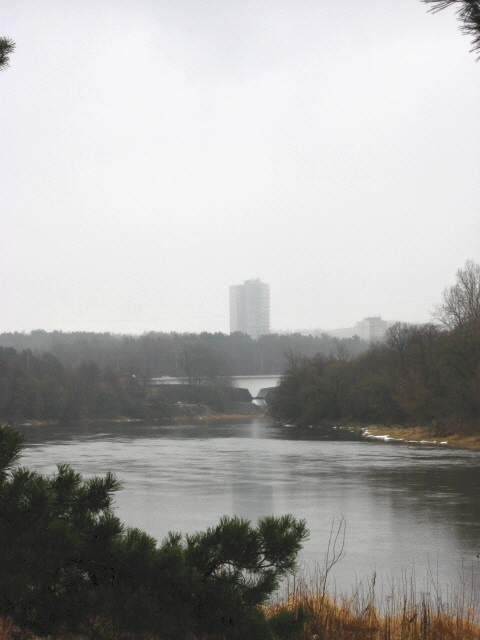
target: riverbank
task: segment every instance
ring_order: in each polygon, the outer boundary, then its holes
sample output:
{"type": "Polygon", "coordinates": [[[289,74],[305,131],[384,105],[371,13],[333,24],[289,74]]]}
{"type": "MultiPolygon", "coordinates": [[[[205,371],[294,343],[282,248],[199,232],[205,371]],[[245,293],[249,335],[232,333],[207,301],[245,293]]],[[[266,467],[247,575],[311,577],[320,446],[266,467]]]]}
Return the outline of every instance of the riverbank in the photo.
{"type": "MultiPolygon", "coordinates": [[[[291,580],[294,587],[284,600],[263,607],[272,636],[267,636],[279,640],[476,640],[480,640],[480,612],[477,599],[464,594],[462,598],[454,597],[448,603],[438,595],[432,597],[428,593],[419,598],[409,593],[393,593],[387,598],[388,604],[382,612],[376,603],[375,578],[364,588],[357,587],[351,596],[331,595],[324,590],[321,584],[312,592],[300,577],[291,580]]],[[[21,632],[8,619],[0,618],[0,640],[16,640],[21,632]]],[[[99,640],[111,638],[111,625],[98,619],[91,623],[91,630],[99,640]]],[[[82,640],[85,636],[67,633],[49,636],[45,640],[82,640]]],[[[162,640],[158,635],[148,635],[149,640],[162,640]]],[[[28,634],[29,640],[41,640],[36,636],[28,634]]],[[[189,640],[202,640],[196,636],[190,635],[189,640]]],[[[146,638],[141,633],[137,638],[146,638]]]]}
{"type": "Polygon", "coordinates": [[[293,588],[285,600],[267,607],[267,616],[279,616],[284,625],[279,624],[280,630],[294,629],[295,620],[304,619],[302,632],[282,635],[278,637],[305,640],[480,640],[480,612],[478,594],[470,592],[467,587],[462,594],[451,594],[448,600],[443,599],[437,585],[432,581],[430,592],[417,596],[414,577],[400,586],[391,584],[391,593],[380,598],[375,585],[375,573],[370,582],[358,584],[350,596],[330,593],[325,587],[325,575],[319,577],[318,585],[313,589],[301,579],[292,580],[293,588]],[[382,600],[387,604],[379,605],[382,600]]]}
{"type": "MultiPolygon", "coordinates": [[[[437,435],[432,428],[421,426],[411,426],[349,423],[341,425],[334,425],[334,429],[356,433],[367,439],[420,444],[436,446],[448,446],[453,448],[480,451],[480,434],[467,435],[461,434],[437,435]]],[[[251,418],[268,418],[266,411],[261,407],[251,404],[248,408],[238,407],[236,411],[225,413],[217,412],[204,405],[191,405],[183,404],[175,406],[175,412],[168,417],[150,418],[134,418],[123,416],[104,418],[85,418],[74,421],[80,424],[109,423],[126,423],[157,422],[162,424],[191,422],[198,424],[205,422],[221,423],[227,421],[240,421],[251,418]]],[[[59,425],[63,421],[41,420],[32,419],[18,424],[21,426],[36,426],[59,425]]]]}
{"type": "MultiPolygon", "coordinates": [[[[324,430],[328,433],[332,430],[338,433],[350,434],[372,440],[381,440],[386,442],[411,443],[435,446],[446,446],[459,449],[480,451],[480,434],[450,434],[442,435],[440,430],[425,426],[414,425],[410,426],[398,425],[373,424],[354,422],[332,424],[330,422],[321,424],[308,426],[309,429],[315,428],[324,430]]],[[[284,426],[297,426],[292,424],[285,424],[284,426]]]]}
{"type": "Polygon", "coordinates": [[[466,449],[480,451],[480,434],[467,435],[459,434],[437,435],[433,429],[428,427],[417,426],[407,427],[399,425],[385,426],[387,425],[367,425],[369,426],[354,427],[359,430],[365,438],[376,439],[381,439],[387,441],[409,442],[419,444],[446,446],[462,449],[466,449]]]}
{"type": "MultiPolygon", "coordinates": [[[[129,423],[136,424],[134,423],[152,422],[164,424],[189,422],[200,423],[207,421],[212,422],[239,421],[251,418],[262,418],[266,417],[265,409],[251,403],[240,403],[245,406],[234,406],[232,411],[226,412],[219,412],[214,410],[206,405],[200,405],[180,403],[172,407],[171,415],[164,417],[156,417],[136,418],[123,415],[119,415],[111,417],[102,417],[80,418],[70,422],[83,425],[104,423],[107,424],[117,423],[122,424],[129,423]]],[[[61,420],[50,420],[30,419],[15,423],[19,426],[32,426],[36,427],[54,425],[60,425],[65,422],[61,420]]]]}

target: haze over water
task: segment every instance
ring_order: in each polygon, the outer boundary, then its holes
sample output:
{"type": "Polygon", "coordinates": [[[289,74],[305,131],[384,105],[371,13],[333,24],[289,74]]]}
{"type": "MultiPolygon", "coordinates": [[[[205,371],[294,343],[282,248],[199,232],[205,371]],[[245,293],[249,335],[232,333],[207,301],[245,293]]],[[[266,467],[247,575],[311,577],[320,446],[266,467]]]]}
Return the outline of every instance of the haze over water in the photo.
{"type": "Polygon", "coordinates": [[[443,588],[473,583],[480,586],[480,562],[475,556],[479,550],[480,510],[478,491],[480,484],[480,453],[438,447],[353,440],[330,440],[314,429],[303,432],[273,425],[264,418],[232,424],[162,425],[155,424],[123,423],[64,427],[23,427],[27,442],[22,464],[46,473],[54,472],[57,462],[69,462],[85,476],[104,474],[108,470],[115,472],[124,484],[116,499],[118,515],[127,525],[139,527],[160,540],[170,530],[190,533],[216,524],[222,515],[238,515],[254,520],[264,515],[290,513],[306,520],[311,533],[300,560],[308,572],[323,561],[332,523],[346,518],[345,557],[336,565],[332,574],[337,588],[346,593],[360,580],[371,578],[375,571],[385,586],[414,574],[419,588],[431,576],[443,588]]]}

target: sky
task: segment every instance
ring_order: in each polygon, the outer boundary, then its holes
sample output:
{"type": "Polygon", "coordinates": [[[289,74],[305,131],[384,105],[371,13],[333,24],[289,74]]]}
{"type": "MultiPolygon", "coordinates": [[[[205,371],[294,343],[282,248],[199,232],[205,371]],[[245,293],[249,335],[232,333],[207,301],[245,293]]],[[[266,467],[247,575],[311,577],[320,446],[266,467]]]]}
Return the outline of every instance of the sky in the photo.
{"type": "Polygon", "coordinates": [[[1,0],[0,34],[17,42],[8,68],[0,74],[0,168],[1,172],[0,331],[62,330],[141,334],[147,331],[207,332],[229,331],[228,287],[256,277],[270,285],[272,331],[347,328],[368,315],[404,322],[426,323],[467,258],[480,263],[480,64],[452,9],[432,14],[420,0],[142,0],[21,0],[1,0]]]}

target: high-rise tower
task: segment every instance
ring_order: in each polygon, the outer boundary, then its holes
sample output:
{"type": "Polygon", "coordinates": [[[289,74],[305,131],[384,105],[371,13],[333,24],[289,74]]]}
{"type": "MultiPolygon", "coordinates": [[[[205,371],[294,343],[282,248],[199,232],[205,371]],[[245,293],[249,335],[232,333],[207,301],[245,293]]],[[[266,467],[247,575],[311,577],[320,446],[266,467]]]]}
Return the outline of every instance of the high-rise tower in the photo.
{"type": "Polygon", "coordinates": [[[245,281],[243,285],[234,285],[230,286],[230,332],[240,331],[249,335],[255,339],[262,335],[268,334],[270,330],[270,298],[269,285],[264,283],[259,279],[245,281]]]}

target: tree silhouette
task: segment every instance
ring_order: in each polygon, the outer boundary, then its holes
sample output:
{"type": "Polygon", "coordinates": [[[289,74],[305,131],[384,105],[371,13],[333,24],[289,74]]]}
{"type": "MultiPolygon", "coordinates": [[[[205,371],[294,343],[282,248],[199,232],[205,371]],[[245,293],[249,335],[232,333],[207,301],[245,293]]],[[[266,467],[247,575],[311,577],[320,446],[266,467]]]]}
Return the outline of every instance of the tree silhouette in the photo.
{"type": "Polygon", "coordinates": [[[452,329],[464,327],[473,323],[478,327],[480,320],[480,265],[468,259],[464,267],[458,270],[456,276],[456,284],[445,289],[443,295],[443,302],[437,309],[435,315],[438,320],[447,328],[452,329]]]}
{"type": "Polygon", "coordinates": [[[480,0],[423,0],[424,3],[433,5],[430,9],[431,12],[435,13],[448,7],[453,6],[457,7],[457,14],[459,19],[463,23],[461,29],[462,33],[473,37],[472,45],[472,51],[478,52],[477,60],[480,59],[480,0]]]}
{"type": "Polygon", "coordinates": [[[14,41],[9,38],[4,37],[0,37],[0,70],[4,70],[5,68],[9,66],[9,58],[10,54],[14,52],[15,46],[14,41]]]}

